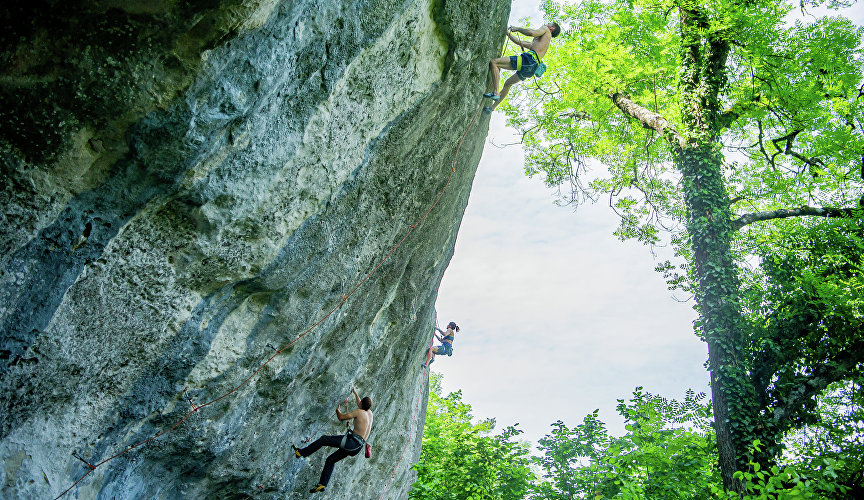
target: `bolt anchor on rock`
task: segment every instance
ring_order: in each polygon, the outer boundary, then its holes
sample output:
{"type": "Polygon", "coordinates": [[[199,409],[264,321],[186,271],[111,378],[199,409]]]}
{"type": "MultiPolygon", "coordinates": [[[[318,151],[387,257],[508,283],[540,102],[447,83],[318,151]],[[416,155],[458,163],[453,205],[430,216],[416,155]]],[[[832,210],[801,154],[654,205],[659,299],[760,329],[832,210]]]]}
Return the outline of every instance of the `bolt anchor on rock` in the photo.
{"type": "Polygon", "coordinates": [[[194,402],[187,392],[187,390],[184,386],[183,392],[184,396],[182,397],[192,406],[193,410],[193,411],[197,411],[198,407],[194,402]]]}
{"type": "Polygon", "coordinates": [[[72,456],[79,460],[88,466],[91,470],[95,470],[97,468],[96,467],[85,460],[76,453],[74,452],[73,451],[72,456]]]}

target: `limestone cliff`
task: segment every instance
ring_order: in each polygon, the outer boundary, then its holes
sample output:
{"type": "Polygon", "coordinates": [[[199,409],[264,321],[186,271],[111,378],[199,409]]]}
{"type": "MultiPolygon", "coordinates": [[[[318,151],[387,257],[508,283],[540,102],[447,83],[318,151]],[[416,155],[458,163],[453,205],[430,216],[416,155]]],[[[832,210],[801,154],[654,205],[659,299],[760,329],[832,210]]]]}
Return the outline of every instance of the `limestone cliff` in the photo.
{"type": "Polygon", "coordinates": [[[187,419],[168,433],[98,466],[64,496],[70,498],[300,498],[315,483],[326,453],[295,461],[288,446],[318,433],[339,433],[333,408],[354,387],[374,400],[373,456],[340,462],[326,498],[404,498],[414,477],[409,467],[418,457],[425,396],[421,363],[435,317],[433,302],[450,257],[486,132],[487,116],[482,114],[467,134],[450,183],[440,202],[368,280],[362,282],[435,200],[449,178],[457,143],[477,110],[487,78],[487,61],[499,51],[510,2],[499,0],[110,0],[33,2],[4,8],[0,52],[0,210],[0,497],[55,498],[100,462],[187,419]],[[255,374],[276,348],[284,350],[255,374]],[[189,414],[239,385],[239,390],[189,414]],[[410,431],[415,406],[419,425],[410,431]]]}

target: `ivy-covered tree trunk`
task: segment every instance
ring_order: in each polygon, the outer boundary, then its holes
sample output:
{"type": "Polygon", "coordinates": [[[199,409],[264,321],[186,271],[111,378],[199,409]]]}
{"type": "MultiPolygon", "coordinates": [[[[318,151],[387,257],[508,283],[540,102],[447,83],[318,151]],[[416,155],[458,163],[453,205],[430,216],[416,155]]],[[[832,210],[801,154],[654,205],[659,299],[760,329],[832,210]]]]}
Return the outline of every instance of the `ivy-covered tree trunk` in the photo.
{"type": "Polygon", "coordinates": [[[722,174],[722,156],[720,152],[721,114],[720,96],[726,83],[726,66],[729,53],[729,43],[724,31],[710,31],[706,14],[697,9],[691,10],[683,6],[680,10],[681,56],[682,122],[685,126],[686,146],[673,148],[673,161],[682,175],[683,196],[687,213],[686,225],[693,253],[694,274],[697,284],[695,301],[701,316],[701,330],[709,349],[709,366],[719,459],[725,488],[737,490],[733,476],[735,471],[744,469],[749,410],[754,400],[742,351],[745,339],[739,298],[739,281],[731,250],[732,216],[722,174]]]}
{"type": "Polygon", "coordinates": [[[614,104],[625,114],[640,121],[643,127],[655,130],[672,145],[672,159],[682,178],[682,191],[687,213],[686,226],[693,253],[694,275],[697,285],[695,300],[700,314],[702,336],[708,345],[713,405],[720,463],[725,488],[739,490],[733,479],[734,472],[747,467],[746,451],[753,439],[772,443],[772,436],[760,436],[752,432],[757,414],[754,391],[747,372],[748,364],[741,351],[746,345],[738,293],[739,281],[731,250],[731,239],[735,229],[722,174],[723,157],[719,150],[720,121],[719,100],[728,49],[723,43],[703,43],[696,34],[693,43],[684,46],[684,70],[681,75],[684,107],[682,120],[687,126],[684,133],[679,132],[662,116],[635,103],[626,94],[614,93],[609,96],[614,104]]]}
{"type": "Polygon", "coordinates": [[[742,457],[748,443],[744,443],[747,426],[741,420],[747,420],[753,406],[752,391],[741,354],[744,339],[738,295],[738,276],[731,252],[732,221],[721,173],[721,158],[712,145],[687,147],[676,151],[675,162],[683,177],[683,189],[687,212],[687,227],[693,251],[694,274],[699,286],[695,299],[701,316],[701,329],[709,349],[709,368],[711,375],[712,399],[720,463],[724,485],[728,489],[734,489],[733,473],[747,465],[742,457]]]}

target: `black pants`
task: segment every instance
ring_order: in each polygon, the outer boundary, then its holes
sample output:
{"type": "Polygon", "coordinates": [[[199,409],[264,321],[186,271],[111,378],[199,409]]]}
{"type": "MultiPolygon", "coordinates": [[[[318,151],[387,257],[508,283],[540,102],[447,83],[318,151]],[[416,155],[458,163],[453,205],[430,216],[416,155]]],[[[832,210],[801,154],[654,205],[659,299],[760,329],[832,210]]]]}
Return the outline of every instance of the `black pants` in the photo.
{"type": "MultiPolygon", "coordinates": [[[[328,484],[336,463],[341,460],[349,456],[356,456],[362,449],[362,445],[350,437],[346,442],[346,447],[351,448],[357,448],[353,452],[342,449],[338,449],[326,458],[325,464],[320,477],[319,484],[326,486],[328,484]]],[[[343,435],[323,435],[308,446],[300,449],[300,455],[306,457],[317,451],[323,446],[339,448],[343,435]]]]}

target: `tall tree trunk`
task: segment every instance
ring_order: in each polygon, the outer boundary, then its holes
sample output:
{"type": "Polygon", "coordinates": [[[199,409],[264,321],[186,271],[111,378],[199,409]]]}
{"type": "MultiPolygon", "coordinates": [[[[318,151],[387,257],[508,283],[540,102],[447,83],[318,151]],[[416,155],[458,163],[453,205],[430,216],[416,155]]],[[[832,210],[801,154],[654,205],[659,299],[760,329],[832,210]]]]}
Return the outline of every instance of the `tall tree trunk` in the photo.
{"type": "Polygon", "coordinates": [[[750,433],[747,426],[751,416],[754,399],[746,371],[746,363],[742,355],[743,342],[741,309],[738,296],[738,275],[731,253],[730,239],[734,230],[721,170],[722,158],[716,145],[701,145],[676,150],[675,163],[683,177],[683,188],[687,213],[687,227],[692,246],[698,290],[695,299],[701,315],[701,329],[709,349],[709,368],[711,375],[712,399],[720,464],[724,485],[727,489],[740,491],[740,487],[733,479],[734,472],[747,465],[743,461],[750,433]]]}
{"type": "MultiPolygon", "coordinates": [[[[754,388],[748,375],[748,359],[745,354],[744,324],[739,297],[739,280],[731,249],[731,238],[737,227],[732,215],[724,183],[719,139],[723,125],[720,95],[726,83],[725,69],[729,51],[728,39],[721,32],[710,32],[708,18],[700,11],[681,8],[681,56],[682,130],[678,130],[662,116],[634,102],[625,93],[613,92],[608,96],[624,114],[639,121],[643,127],[655,130],[671,145],[676,168],[682,173],[684,198],[687,211],[687,229],[693,251],[694,273],[698,285],[695,299],[700,313],[702,335],[708,346],[714,418],[722,479],[726,489],[741,492],[744,485],[734,479],[734,473],[747,467],[749,445],[757,438],[770,445],[774,436],[763,436],[754,388]]],[[[757,460],[763,461],[768,456],[758,456],[757,460]]]]}
{"type": "Polygon", "coordinates": [[[739,281],[736,267],[731,254],[731,239],[734,230],[730,206],[724,183],[719,138],[722,130],[720,96],[726,83],[726,64],[730,48],[727,37],[721,32],[712,30],[707,14],[695,4],[682,5],[679,11],[681,18],[681,67],[680,80],[683,103],[682,117],[687,146],[673,148],[676,166],[682,175],[684,199],[687,210],[687,229],[693,251],[694,273],[698,286],[695,299],[701,316],[701,330],[709,349],[709,369],[711,378],[712,400],[721,473],[725,489],[742,492],[742,485],[734,480],[733,474],[747,466],[746,452],[752,438],[756,415],[754,391],[747,373],[747,363],[743,351],[744,347],[743,321],[739,298],[739,281]]]}

